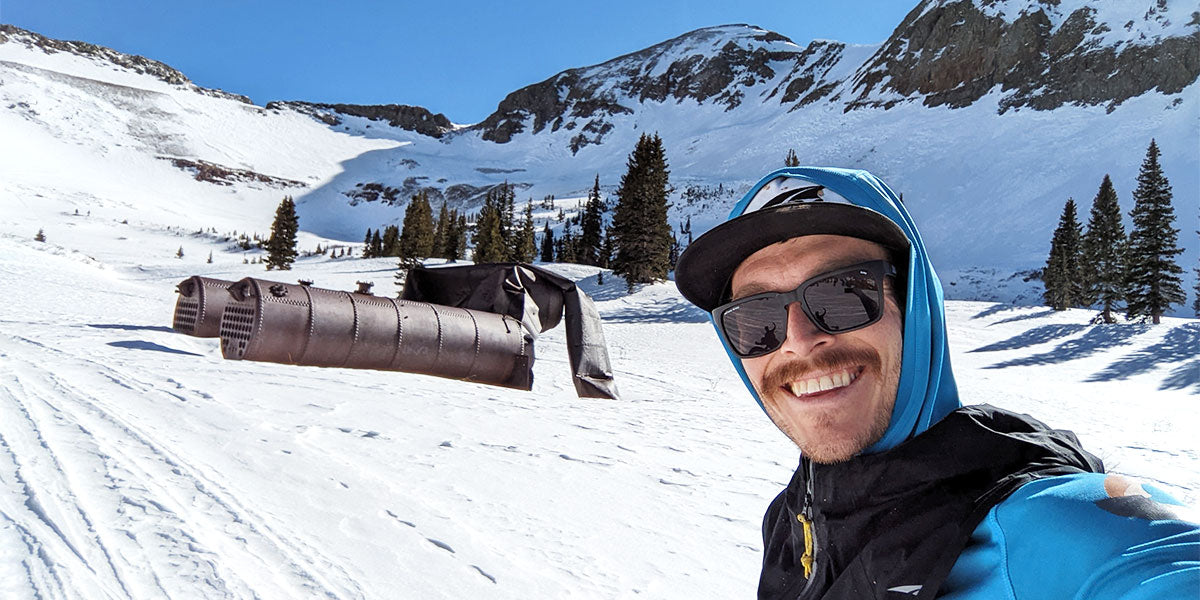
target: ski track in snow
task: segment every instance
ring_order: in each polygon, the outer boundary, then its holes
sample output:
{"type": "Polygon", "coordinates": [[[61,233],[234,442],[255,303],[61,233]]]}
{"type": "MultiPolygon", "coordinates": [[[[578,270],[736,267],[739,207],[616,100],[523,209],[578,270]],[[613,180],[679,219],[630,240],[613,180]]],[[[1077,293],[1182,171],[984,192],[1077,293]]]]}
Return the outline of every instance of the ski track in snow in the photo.
{"type": "MultiPolygon", "coordinates": [[[[252,590],[236,572],[243,561],[263,563],[267,570],[278,570],[282,579],[268,588],[277,592],[284,583],[305,594],[335,597],[360,594],[352,579],[308,541],[278,535],[268,519],[243,505],[202,465],[190,464],[129,422],[121,410],[100,397],[54,373],[38,368],[38,364],[63,364],[61,353],[42,347],[37,363],[6,353],[5,390],[14,402],[5,405],[5,446],[16,482],[33,480],[42,484],[40,494],[24,483],[25,507],[54,534],[53,538],[89,568],[96,580],[74,591],[86,593],[91,589],[105,589],[110,596],[152,597],[183,586],[199,585],[203,597],[244,595],[252,590]],[[149,544],[172,558],[161,573],[146,569],[143,562],[132,560],[130,542],[135,547],[149,544]],[[54,509],[38,498],[48,494],[54,509]],[[102,490],[95,487],[97,476],[102,482],[102,490]],[[122,557],[114,562],[114,550],[122,557]]],[[[108,385],[140,395],[157,395],[187,401],[175,392],[154,387],[95,361],[74,355],[68,359],[108,380],[108,385]]],[[[18,337],[27,351],[41,345],[18,337]]]]}

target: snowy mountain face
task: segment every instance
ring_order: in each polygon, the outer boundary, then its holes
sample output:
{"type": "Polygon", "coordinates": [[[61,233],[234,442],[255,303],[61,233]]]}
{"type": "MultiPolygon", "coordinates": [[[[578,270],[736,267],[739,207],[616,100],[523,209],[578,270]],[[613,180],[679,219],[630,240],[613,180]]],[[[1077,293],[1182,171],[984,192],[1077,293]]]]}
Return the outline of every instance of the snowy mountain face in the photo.
{"type": "Polygon", "coordinates": [[[921,98],[926,106],[964,107],[978,101],[998,86],[1001,92],[1000,111],[1023,107],[1046,111],[1069,105],[1105,105],[1109,111],[1128,99],[1153,91],[1166,95],[1179,94],[1200,75],[1200,58],[1195,50],[1200,41],[1200,13],[1183,3],[1153,2],[1062,2],[1055,0],[990,1],[986,2],[926,0],[913,10],[874,56],[856,72],[852,108],[893,105],[906,99],[921,98]]]}
{"type": "MultiPolygon", "coordinates": [[[[60,42],[8,27],[0,51],[4,70],[28,86],[3,88],[7,110],[22,113],[43,135],[89,138],[97,149],[82,162],[140,143],[147,157],[177,165],[211,165],[206,172],[253,173],[306,186],[289,190],[298,200],[303,229],[320,236],[358,242],[366,229],[400,222],[409,198],[420,191],[463,212],[477,208],[487,190],[507,182],[535,201],[553,193],[560,202],[538,218],[561,232],[557,208],[570,216],[598,173],[604,192],[613,193],[639,134],[656,131],[664,140],[674,188],[670,220],[676,227],[690,219],[697,235],[723,219],[730,206],[758,176],[781,165],[787,151],[794,148],[803,163],[868,169],[902,193],[938,266],[946,273],[996,273],[1003,282],[1043,266],[1053,228],[1066,198],[1075,198],[1084,216],[1104,174],[1111,174],[1126,213],[1146,146],[1156,138],[1173,188],[1187,278],[1198,257],[1194,203],[1200,195],[1200,90],[1197,86],[1200,15],[1187,2],[1160,0],[1128,2],[1012,0],[924,1],[914,8],[888,39],[877,45],[852,45],[821,39],[800,46],[779,33],[744,24],[704,28],[601,64],[568,70],[509,94],[483,122],[465,126],[423,108],[400,104],[369,106],[278,101],[257,108],[222,92],[199,89],[166,65],[78,42],[60,42]],[[101,119],[94,94],[114,98],[116,89],[71,79],[80,61],[103,67],[91,80],[156,94],[104,105],[101,119]],[[33,117],[25,107],[55,102],[73,119],[68,129],[53,119],[33,117]],[[51,97],[52,86],[71,86],[75,104],[51,97]],[[187,111],[167,99],[191,91],[187,111]]],[[[1037,279],[1023,286],[967,284],[972,275],[947,288],[953,298],[1036,299],[1037,279]]],[[[269,198],[266,188],[243,190],[230,190],[269,198]]]]}
{"type": "Polygon", "coordinates": [[[602,144],[605,135],[614,129],[611,117],[636,114],[638,106],[646,103],[681,102],[691,100],[699,104],[711,103],[732,111],[741,104],[747,90],[774,81],[781,66],[796,63],[801,53],[794,43],[779,34],[743,25],[703,29],[593,67],[568,70],[540,83],[515,91],[501,102],[496,112],[468,131],[478,131],[482,139],[499,143],[509,143],[514,135],[528,130],[535,135],[545,130],[574,132],[569,143],[572,153],[589,144],[602,144]]]}

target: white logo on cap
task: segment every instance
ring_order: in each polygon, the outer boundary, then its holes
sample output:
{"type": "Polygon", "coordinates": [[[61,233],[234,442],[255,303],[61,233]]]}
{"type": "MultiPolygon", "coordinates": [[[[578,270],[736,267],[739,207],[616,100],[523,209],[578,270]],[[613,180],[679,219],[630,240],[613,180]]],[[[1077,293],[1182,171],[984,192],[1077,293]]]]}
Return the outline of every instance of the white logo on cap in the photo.
{"type": "Polygon", "coordinates": [[[820,185],[798,177],[780,176],[770,181],[761,188],[755,194],[741,214],[747,214],[760,210],[783,204],[815,202],[829,202],[843,204],[852,204],[840,195],[820,185]]]}

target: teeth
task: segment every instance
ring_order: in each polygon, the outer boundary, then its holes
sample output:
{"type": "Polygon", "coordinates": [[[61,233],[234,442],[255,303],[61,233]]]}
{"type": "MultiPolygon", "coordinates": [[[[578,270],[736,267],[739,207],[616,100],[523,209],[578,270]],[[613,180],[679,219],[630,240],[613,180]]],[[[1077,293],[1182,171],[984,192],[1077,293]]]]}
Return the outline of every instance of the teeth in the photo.
{"type": "Polygon", "coordinates": [[[830,390],[847,386],[856,379],[856,375],[852,375],[849,371],[842,371],[842,372],[829,375],[825,375],[815,378],[791,382],[790,387],[792,393],[797,396],[801,396],[830,390]]]}

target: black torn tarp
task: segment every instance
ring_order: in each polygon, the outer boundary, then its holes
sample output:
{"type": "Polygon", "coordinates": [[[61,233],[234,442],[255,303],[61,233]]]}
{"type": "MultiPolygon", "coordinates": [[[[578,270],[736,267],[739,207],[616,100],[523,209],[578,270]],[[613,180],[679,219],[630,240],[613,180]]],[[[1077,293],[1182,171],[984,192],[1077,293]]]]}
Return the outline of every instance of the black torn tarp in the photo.
{"type": "Polygon", "coordinates": [[[437,268],[417,267],[408,271],[401,298],[404,299],[508,315],[521,321],[523,327],[533,336],[553,328],[565,317],[568,350],[575,388],[579,397],[614,399],[618,397],[599,315],[591,299],[570,280],[540,268],[521,263],[486,263],[480,264],[437,268]]]}

